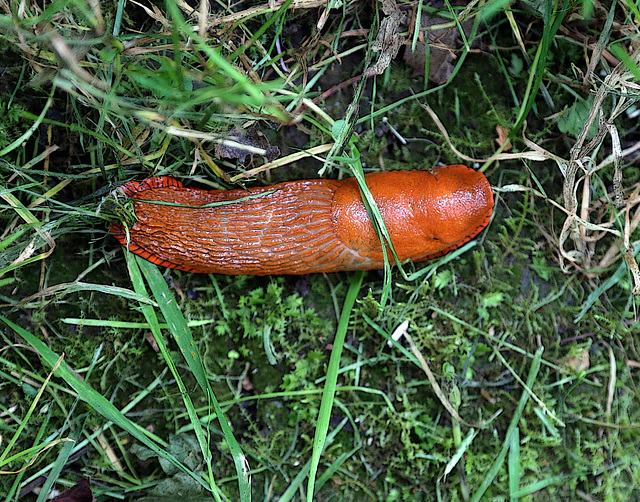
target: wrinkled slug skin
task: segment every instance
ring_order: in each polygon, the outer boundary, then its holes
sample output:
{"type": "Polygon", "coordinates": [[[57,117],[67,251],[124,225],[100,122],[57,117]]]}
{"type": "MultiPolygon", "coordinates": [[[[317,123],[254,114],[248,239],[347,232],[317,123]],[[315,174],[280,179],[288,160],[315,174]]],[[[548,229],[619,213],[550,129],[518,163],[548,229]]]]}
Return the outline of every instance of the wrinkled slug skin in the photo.
{"type": "MultiPolygon", "coordinates": [[[[137,221],[130,229],[129,250],[156,264],[189,272],[250,275],[292,274],[380,269],[384,266],[382,248],[362,201],[356,180],[352,178],[343,181],[317,180],[287,182],[267,187],[225,191],[184,188],[178,180],[166,177],[157,177],[138,182],[130,182],[121,187],[124,194],[133,199],[137,221]],[[273,192],[246,201],[207,208],[197,207],[213,203],[230,201],[267,192],[273,192]],[[190,207],[154,204],[144,201],[157,201],[190,207]]],[[[462,165],[453,165],[426,171],[401,171],[370,173],[364,178],[379,207],[400,260],[423,261],[443,254],[462,245],[480,232],[489,223],[493,206],[493,197],[489,183],[484,175],[462,165]]],[[[128,246],[123,226],[116,224],[110,230],[123,246],[128,246]]]]}

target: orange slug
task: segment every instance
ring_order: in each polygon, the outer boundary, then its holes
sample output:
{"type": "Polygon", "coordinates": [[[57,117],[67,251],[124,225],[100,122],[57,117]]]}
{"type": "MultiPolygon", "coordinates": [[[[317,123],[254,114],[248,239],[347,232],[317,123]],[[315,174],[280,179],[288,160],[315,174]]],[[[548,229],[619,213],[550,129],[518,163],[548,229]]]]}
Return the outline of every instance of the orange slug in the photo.
{"type": "MultiPolygon", "coordinates": [[[[158,265],[190,272],[239,275],[302,274],[328,272],[381,269],[384,265],[382,247],[363,203],[355,177],[340,181],[322,179],[287,182],[260,188],[209,191],[186,187],[171,177],[153,177],[140,182],[130,182],[121,187],[123,193],[134,200],[134,209],[137,220],[129,230],[129,243],[121,223],[111,227],[112,234],[131,251],[158,265]]],[[[478,234],[489,222],[494,204],[491,188],[485,176],[463,165],[452,165],[425,171],[395,171],[366,174],[365,180],[380,210],[399,259],[418,262],[442,255],[460,246],[478,234]]]]}

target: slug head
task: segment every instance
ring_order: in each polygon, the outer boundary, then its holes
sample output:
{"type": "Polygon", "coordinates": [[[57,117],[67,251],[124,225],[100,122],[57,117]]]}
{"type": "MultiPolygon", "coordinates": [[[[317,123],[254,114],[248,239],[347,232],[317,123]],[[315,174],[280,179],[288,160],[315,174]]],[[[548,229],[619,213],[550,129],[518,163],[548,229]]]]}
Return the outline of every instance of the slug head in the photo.
{"type": "MultiPolygon", "coordinates": [[[[478,234],[489,223],[493,206],[493,197],[489,183],[484,175],[462,165],[439,167],[431,171],[396,171],[370,174],[366,178],[367,184],[380,210],[399,258],[402,262],[410,258],[414,261],[421,261],[441,255],[460,246],[478,234]]],[[[334,228],[345,245],[362,255],[377,259],[382,253],[379,240],[360,197],[358,186],[355,180],[344,183],[335,193],[333,207],[334,228]]]]}

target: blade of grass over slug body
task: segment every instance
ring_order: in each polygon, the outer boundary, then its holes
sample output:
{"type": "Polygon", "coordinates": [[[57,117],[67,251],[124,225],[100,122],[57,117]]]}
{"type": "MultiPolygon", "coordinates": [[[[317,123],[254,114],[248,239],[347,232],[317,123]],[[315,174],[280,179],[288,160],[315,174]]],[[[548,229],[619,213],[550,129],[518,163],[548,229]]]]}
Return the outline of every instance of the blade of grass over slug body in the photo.
{"type": "Polygon", "coordinates": [[[401,274],[406,277],[392,243],[390,235],[378,206],[366,183],[362,166],[359,160],[359,153],[354,145],[353,150],[358,153],[358,161],[351,164],[352,171],[358,183],[363,202],[374,226],[377,235],[380,240],[384,259],[384,280],[382,293],[380,301],[380,311],[383,310],[391,293],[391,265],[388,254],[387,249],[390,249],[394,260],[401,274]]]}
{"type": "MultiPolygon", "coordinates": [[[[172,335],[176,341],[181,352],[190,370],[197,381],[208,401],[212,405],[233,459],[238,477],[238,483],[241,501],[248,501],[252,498],[245,455],[239,445],[217,399],[214,394],[208,380],[202,359],[196,347],[190,330],[173,294],[169,290],[164,278],[156,266],[140,257],[134,256],[137,266],[133,265],[133,260],[129,260],[132,279],[136,288],[143,286],[139,272],[144,276],[159,307],[172,335]]],[[[209,458],[210,479],[213,480],[210,451],[202,429],[199,436],[196,431],[205,460],[209,458]]],[[[194,424],[195,431],[200,427],[200,421],[194,410],[190,417],[199,425],[194,424]]],[[[151,323],[154,316],[146,318],[151,323]]],[[[167,353],[167,362],[171,357],[167,353]]]]}
{"type": "MultiPolygon", "coordinates": [[[[202,478],[191,471],[164,448],[151,438],[146,430],[128,418],[114,405],[80,378],[63,360],[53,374],[60,378],[77,393],[78,397],[85,402],[94,410],[108,420],[124,430],[157,454],[168,461],[180,471],[185,473],[205,488],[209,488],[202,478]]],[[[60,357],[38,338],[31,333],[3,316],[0,316],[0,320],[31,345],[49,367],[54,368],[60,357]]]]}
{"type": "MultiPolygon", "coordinates": [[[[325,164],[318,174],[322,176],[327,168],[335,161],[339,160],[348,164],[358,183],[363,202],[372,221],[377,234],[381,242],[384,260],[384,281],[380,304],[380,310],[384,309],[391,291],[391,267],[387,252],[387,243],[391,251],[395,261],[404,276],[403,271],[391,242],[390,236],[376,202],[366,184],[359,150],[355,144],[356,138],[352,133],[357,120],[357,105],[363,92],[366,79],[362,78],[356,87],[353,100],[347,110],[343,119],[331,123],[331,133],[334,139],[334,144],[327,156],[325,164]],[[341,157],[337,156],[343,149],[348,152],[349,157],[341,157]]],[[[369,67],[373,53],[372,49],[365,52],[364,68],[369,67]]],[[[369,46],[371,49],[374,39],[374,30],[370,31],[369,38],[369,46]]]]}
{"type": "Polygon", "coordinates": [[[323,394],[319,411],[313,447],[307,492],[307,502],[313,502],[317,474],[320,458],[327,442],[327,435],[334,401],[342,351],[344,346],[350,316],[364,277],[364,272],[355,272],[352,277],[351,283],[347,292],[332,348],[323,394]]]}
{"type": "MultiPolygon", "coordinates": [[[[378,206],[366,183],[365,177],[360,158],[360,152],[352,141],[349,145],[352,157],[335,157],[335,160],[340,160],[348,164],[358,184],[363,203],[372,222],[378,238],[380,240],[384,259],[384,279],[379,310],[383,310],[390,295],[391,291],[391,264],[388,255],[389,248],[401,274],[406,278],[406,275],[397,256],[391,240],[390,235],[378,206]]],[[[346,124],[342,121],[335,121],[332,133],[337,144],[340,140],[340,136],[346,129],[346,124]],[[336,133],[336,129],[341,132],[336,133]]]]}

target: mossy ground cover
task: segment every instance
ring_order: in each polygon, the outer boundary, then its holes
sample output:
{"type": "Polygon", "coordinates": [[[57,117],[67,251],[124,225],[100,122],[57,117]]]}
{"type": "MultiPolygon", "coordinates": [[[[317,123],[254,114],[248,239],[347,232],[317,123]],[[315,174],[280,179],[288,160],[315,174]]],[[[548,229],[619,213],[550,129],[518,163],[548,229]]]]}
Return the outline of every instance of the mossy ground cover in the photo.
{"type": "Polygon", "coordinates": [[[634,500],[640,497],[638,347],[640,177],[638,4],[633,2],[472,2],[468,4],[284,1],[270,3],[110,2],[63,0],[53,3],[0,1],[1,69],[0,114],[0,493],[4,500],[40,500],[85,478],[97,500],[546,500],[634,500]],[[274,277],[202,275],[166,270],[127,254],[108,233],[109,224],[131,216],[115,189],[125,181],[169,174],[194,187],[227,188],[322,176],[335,178],[385,169],[419,169],[460,162],[484,171],[495,190],[494,216],[485,233],[446,257],[389,271],[274,277]],[[430,59],[409,67],[407,54],[430,38],[430,59]],[[235,131],[242,131],[253,152],[238,152],[235,131]],[[457,34],[457,42],[436,30],[457,34]]]}

